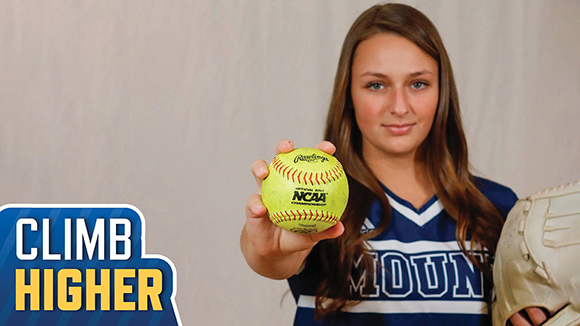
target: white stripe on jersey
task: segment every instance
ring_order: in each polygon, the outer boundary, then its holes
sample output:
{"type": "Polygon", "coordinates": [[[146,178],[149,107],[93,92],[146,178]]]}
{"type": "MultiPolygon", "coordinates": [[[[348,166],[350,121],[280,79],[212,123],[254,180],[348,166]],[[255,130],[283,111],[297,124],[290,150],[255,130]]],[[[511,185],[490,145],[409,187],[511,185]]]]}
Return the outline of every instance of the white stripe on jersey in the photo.
{"type": "MultiPolygon", "coordinates": [[[[403,314],[408,313],[440,313],[463,314],[487,314],[487,306],[485,302],[479,301],[445,301],[441,300],[417,301],[374,300],[369,301],[363,301],[353,307],[344,310],[351,313],[387,313],[394,314],[399,313],[403,314]]],[[[300,295],[297,306],[301,308],[315,308],[315,296],[300,295]]]]}
{"type": "Polygon", "coordinates": [[[367,219],[366,217],[363,225],[363,229],[370,230],[374,230],[376,228],[371,222],[368,218],[367,219]]]}
{"type": "MultiPolygon", "coordinates": [[[[380,251],[391,250],[409,254],[428,252],[449,251],[461,251],[459,244],[455,241],[442,242],[430,241],[426,241],[424,240],[406,243],[398,240],[369,240],[368,243],[374,251],[380,251]]],[[[467,250],[470,250],[470,243],[469,241],[465,244],[467,250]]],[[[479,250],[476,247],[475,250],[479,250]]]]}
{"type": "Polygon", "coordinates": [[[422,213],[418,214],[409,208],[403,205],[398,202],[393,198],[386,193],[385,193],[392,208],[396,210],[404,216],[418,225],[422,226],[441,213],[444,209],[442,205],[438,199],[426,210],[422,213]]]}

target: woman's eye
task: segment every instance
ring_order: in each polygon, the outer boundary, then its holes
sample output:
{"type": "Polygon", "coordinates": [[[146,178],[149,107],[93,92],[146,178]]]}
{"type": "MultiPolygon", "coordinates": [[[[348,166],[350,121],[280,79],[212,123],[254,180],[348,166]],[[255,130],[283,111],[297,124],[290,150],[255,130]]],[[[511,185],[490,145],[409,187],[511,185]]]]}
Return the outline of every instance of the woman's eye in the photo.
{"type": "Polygon", "coordinates": [[[420,81],[416,81],[411,84],[411,87],[414,89],[422,89],[428,85],[427,83],[420,81]]]}
{"type": "Polygon", "coordinates": [[[367,85],[368,88],[372,90],[379,90],[384,88],[384,86],[380,83],[371,83],[367,85]]]}

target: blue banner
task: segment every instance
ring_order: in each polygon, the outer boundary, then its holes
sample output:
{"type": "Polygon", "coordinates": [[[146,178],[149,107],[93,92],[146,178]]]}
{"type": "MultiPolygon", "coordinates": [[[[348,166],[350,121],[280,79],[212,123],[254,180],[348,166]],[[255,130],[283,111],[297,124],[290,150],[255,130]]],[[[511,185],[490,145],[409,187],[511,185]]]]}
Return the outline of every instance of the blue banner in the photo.
{"type": "Polygon", "coordinates": [[[0,325],[160,325],[181,325],[175,299],[176,272],[173,263],[164,256],[145,254],[145,223],[143,215],[137,208],[129,205],[17,205],[11,204],[0,207],[0,325]]]}

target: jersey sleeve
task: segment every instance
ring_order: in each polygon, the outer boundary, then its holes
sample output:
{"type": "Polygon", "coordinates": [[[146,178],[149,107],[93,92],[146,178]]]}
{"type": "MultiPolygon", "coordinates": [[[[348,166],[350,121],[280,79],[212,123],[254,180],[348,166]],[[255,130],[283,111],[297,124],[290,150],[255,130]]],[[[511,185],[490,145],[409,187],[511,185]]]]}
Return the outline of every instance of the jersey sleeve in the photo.
{"type": "Polygon", "coordinates": [[[514,191],[508,187],[492,181],[479,177],[475,177],[475,184],[478,188],[494,205],[498,210],[502,216],[505,221],[507,215],[512,208],[515,204],[517,202],[518,198],[514,191]]]}

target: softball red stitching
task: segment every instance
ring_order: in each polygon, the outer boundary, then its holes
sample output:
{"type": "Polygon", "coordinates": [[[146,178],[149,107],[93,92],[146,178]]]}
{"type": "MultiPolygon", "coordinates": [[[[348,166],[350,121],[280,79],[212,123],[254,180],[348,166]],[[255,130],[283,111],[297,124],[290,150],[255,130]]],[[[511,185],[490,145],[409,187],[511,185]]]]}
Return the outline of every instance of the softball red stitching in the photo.
{"type": "Polygon", "coordinates": [[[339,218],[328,212],[323,211],[297,210],[289,210],[287,211],[282,211],[274,213],[270,215],[270,219],[275,223],[302,220],[318,221],[322,221],[328,223],[334,222],[335,225],[339,220],[339,218]]]}
{"type": "Polygon", "coordinates": [[[283,163],[277,158],[275,158],[275,160],[274,167],[276,171],[279,171],[279,166],[283,163]]]}
{"type": "Polygon", "coordinates": [[[319,184],[326,184],[330,182],[338,180],[343,174],[343,172],[338,162],[334,166],[332,169],[328,170],[318,173],[308,172],[299,170],[286,164],[281,160],[276,157],[272,160],[272,165],[275,171],[288,180],[291,180],[300,184],[310,185],[319,184]],[[310,173],[310,176],[307,175],[310,173]]]}

